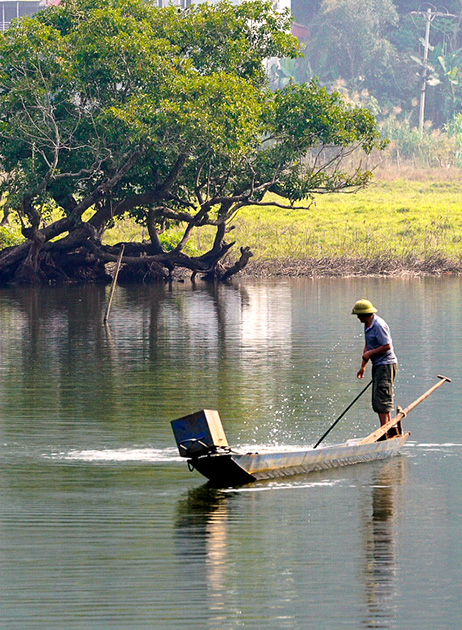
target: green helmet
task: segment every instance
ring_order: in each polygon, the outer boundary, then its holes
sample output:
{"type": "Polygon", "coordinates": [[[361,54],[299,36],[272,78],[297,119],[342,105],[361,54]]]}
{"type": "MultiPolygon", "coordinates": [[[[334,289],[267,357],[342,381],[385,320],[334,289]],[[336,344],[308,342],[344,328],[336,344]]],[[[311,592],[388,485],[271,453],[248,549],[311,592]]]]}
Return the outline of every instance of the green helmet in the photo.
{"type": "Polygon", "coordinates": [[[361,299],[355,303],[354,308],[353,306],[352,314],[359,315],[366,315],[373,314],[377,312],[377,310],[369,300],[365,299],[361,299]]]}

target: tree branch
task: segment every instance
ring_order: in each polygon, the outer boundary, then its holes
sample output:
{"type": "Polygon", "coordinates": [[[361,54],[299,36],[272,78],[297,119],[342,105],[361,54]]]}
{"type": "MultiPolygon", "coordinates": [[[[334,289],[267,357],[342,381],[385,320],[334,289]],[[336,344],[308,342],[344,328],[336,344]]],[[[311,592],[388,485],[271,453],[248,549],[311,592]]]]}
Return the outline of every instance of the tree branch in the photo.
{"type": "Polygon", "coordinates": [[[126,161],[112,177],[102,184],[101,184],[91,193],[80,202],[74,210],[74,214],[79,215],[84,214],[82,213],[96,203],[96,201],[109,191],[112,190],[129,171],[133,166],[141,155],[141,149],[137,149],[128,156],[126,161]]]}

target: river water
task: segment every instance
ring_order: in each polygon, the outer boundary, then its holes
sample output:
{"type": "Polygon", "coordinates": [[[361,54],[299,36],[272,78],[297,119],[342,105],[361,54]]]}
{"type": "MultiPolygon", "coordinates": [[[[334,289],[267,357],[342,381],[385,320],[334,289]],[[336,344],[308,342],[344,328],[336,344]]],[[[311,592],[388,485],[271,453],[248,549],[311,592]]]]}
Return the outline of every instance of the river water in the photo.
{"type": "MultiPolygon", "coordinates": [[[[250,281],[214,288],[179,283],[169,286],[117,288],[108,329],[101,324],[109,288],[2,290],[0,294],[0,564],[0,627],[9,630],[160,630],[201,629],[316,630],[376,628],[451,630],[462,627],[462,422],[460,406],[462,279],[449,277],[438,279],[342,279],[250,281]],[[213,490],[178,457],[169,420],[202,408],[219,409],[231,445],[237,449],[311,446],[365,385],[355,377],[363,344],[361,324],[350,313],[353,303],[364,296],[374,301],[391,327],[400,364],[396,403],[406,406],[435,383],[439,373],[453,378],[405,419],[412,436],[402,455],[386,462],[376,462],[221,491],[213,490]]],[[[327,438],[330,444],[367,434],[377,426],[367,392],[327,438]]]]}

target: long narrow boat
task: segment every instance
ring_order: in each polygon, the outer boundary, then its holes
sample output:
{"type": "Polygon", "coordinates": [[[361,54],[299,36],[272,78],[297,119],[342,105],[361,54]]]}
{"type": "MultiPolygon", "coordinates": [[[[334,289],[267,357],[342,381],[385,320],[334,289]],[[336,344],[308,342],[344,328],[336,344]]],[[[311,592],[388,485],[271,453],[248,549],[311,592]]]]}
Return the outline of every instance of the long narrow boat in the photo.
{"type": "Polygon", "coordinates": [[[401,422],[406,415],[439,387],[452,379],[439,375],[440,381],[405,409],[398,408],[398,413],[392,420],[364,438],[351,440],[341,444],[309,448],[304,450],[252,453],[236,453],[229,446],[218,412],[214,410],[203,410],[171,422],[180,455],[187,458],[190,470],[196,470],[207,478],[214,487],[230,487],[242,485],[259,480],[278,478],[352,464],[389,458],[398,454],[411,433],[402,431],[401,422]],[[392,432],[394,437],[388,437],[392,432]]]}

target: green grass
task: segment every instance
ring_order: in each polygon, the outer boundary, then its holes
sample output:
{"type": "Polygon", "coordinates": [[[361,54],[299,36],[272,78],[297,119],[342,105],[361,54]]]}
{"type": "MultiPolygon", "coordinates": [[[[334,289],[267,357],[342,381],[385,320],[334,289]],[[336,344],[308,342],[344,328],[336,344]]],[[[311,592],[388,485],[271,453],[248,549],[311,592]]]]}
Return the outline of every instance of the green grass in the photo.
{"type": "Polygon", "coordinates": [[[236,228],[233,235],[239,245],[249,245],[254,252],[255,260],[294,259],[333,257],[371,257],[384,256],[395,258],[410,256],[428,257],[439,255],[458,260],[462,253],[462,182],[398,181],[376,182],[366,189],[352,194],[330,194],[317,197],[316,202],[309,210],[249,207],[242,211],[235,220],[236,228]]]}

